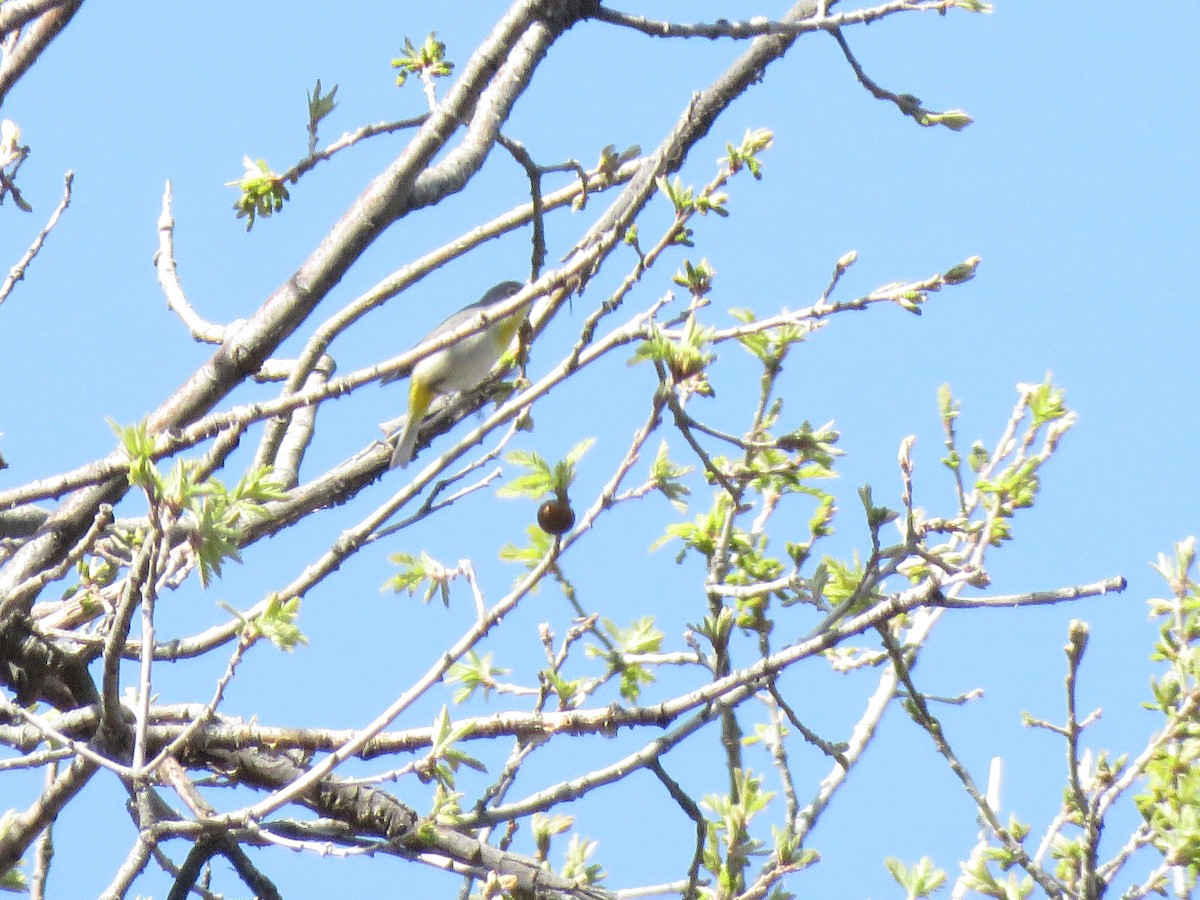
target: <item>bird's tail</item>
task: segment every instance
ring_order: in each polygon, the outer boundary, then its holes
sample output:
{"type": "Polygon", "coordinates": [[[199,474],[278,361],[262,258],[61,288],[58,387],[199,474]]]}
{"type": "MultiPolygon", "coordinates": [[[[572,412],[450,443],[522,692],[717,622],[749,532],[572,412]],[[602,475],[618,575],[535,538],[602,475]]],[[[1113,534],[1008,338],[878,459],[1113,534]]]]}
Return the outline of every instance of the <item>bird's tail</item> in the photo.
{"type": "Polygon", "coordinates": [[[406,417],[389,464],[389,469],[404,468],[408,465],[413,456],[420,420],[411,414],[406,417]]]}

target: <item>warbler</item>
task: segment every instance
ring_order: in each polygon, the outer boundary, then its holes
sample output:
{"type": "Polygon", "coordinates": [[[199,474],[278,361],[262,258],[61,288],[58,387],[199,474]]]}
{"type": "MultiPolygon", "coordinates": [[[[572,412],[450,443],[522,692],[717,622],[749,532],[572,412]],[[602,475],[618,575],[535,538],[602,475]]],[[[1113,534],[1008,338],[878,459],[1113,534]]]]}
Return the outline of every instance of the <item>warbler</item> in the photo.
{"type": "MultiPolygon", "coordinates": [[[[482,383],[510,345],[514,336],[528,316],[528,306],[522,306],[508,316],[490,322],[480,331],[470,334],[416,362],[411,372],[407,415],[388,468],[406,467],[413,457],[418,431],[431,404],[436,397],[469,390],[482,383]]],[[[452,314],[427,335],[421,343],[429,343],[470,322],[481,313],[515,295],[525,286],[520,282],[504,281],[489,289],[481,299],[452,314]]],[[[388,375],[381,380],[384,384],[400,379],[401,375],[388,375]]]]}

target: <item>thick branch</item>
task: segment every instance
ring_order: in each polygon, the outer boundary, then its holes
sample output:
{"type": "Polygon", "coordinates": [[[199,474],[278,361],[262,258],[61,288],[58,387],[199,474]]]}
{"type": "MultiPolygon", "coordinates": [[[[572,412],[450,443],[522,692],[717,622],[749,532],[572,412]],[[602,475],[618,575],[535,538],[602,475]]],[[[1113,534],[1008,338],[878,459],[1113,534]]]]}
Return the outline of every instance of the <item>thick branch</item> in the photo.
{"type": "Polygon", "coordinates": [[[0,6],[0,36],[23,26],[49,10],[66,5],[73,0],[9,0],[0,6]]]}
{"type": "MultiPolygon", "coordinates": [[[[578,886],[542,867],[534,860],[495,849],[473,837],[426,823],[420,829],[416,812],[386,792],[368,786],[346,783],[332,775],[316,782],[311,790],[298,799],[307,806],[322,814],[351,824],[360,832],[387,838],[410,852],[434,852],[470,866],[514,877],[518,881],[512,895],[521,898],[582,897],[600,899],[609,897],[609,893],[578,886]]],[[[283,790],[306,771],[284,756],[267,756],[256,751],[217,752],[210,754],[199,753],[190,763],[206,765],[223,774],[232,775],[238,783],[275,791],[283,790]]]]}
{"type": "Polygon", "coordinates": [[[6,53],[0,63],[0,106],[14,85],[69,22],[82,5],[83,0],[65,0],[52,4],[27,3],[21,7],[41,13],[32,23],[22,9],[10,10],[14,3],[4,4],[5,12],[0,14],[0,25],[4,25],[10,15],[12,24],[0,29],[0,34],[28,22],[16,41],[10,52],[6,53]],[[47,7],[41,12],[41,6],[47,7]]]}
{"type": "Polygon", "coordinates": [[[25,851],[42,831],[53,821],[69,801],[80,791],[97,769],[95,764],[78,756],[74,761],[30,808],[17,816],[0,836],[0,872],[6,872],[17,864],[25,851]]]}
{"type": "MultiPolygon", "coordinates": [[[[185,384],[148,417],[148,424],[155,432],[179,427],[200,417],[259,368],[274,350],[293,333],[359,257],[398,217],[458,190],[482,164],[498,128],[525,87],[550,44],[572,24],[594,9],[595,3],[578,0],[570,3],[529,0],[518,5],[502,20],[464,68],[463,74],[443,105],[429,117],[396,161],[372,182],[309,257],[300,266],[185,384]],[[422,179],[422,173],[464,121],[469,123],[465,143],[422,179]]],[[[29,575],[57,562],[88,524],[100,502],[116,502],[127,486],[119,477],[68,499],[46,524],[42,535],[26,544],[0,572],[0,621],[19,611],[28,611],[36,595],[34,590],[14,591],[29,575]]],[[[61,15],[66,7],[45,15],[61,15]]]]}

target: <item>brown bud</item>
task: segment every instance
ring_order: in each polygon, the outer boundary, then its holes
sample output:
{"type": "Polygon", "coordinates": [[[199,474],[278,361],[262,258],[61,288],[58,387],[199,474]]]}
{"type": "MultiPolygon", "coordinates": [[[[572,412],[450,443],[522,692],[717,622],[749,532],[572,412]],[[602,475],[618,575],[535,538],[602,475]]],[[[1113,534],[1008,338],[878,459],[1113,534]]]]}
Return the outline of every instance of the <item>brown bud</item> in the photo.
{"type": "Polygon", "coordinates": [[[548,500],[541,505],[537,514],[537,521],[540,528],[549,535],[561,535],[570,530],[575,522],[575,514],[567,500],[560,498],[548,500]]]}

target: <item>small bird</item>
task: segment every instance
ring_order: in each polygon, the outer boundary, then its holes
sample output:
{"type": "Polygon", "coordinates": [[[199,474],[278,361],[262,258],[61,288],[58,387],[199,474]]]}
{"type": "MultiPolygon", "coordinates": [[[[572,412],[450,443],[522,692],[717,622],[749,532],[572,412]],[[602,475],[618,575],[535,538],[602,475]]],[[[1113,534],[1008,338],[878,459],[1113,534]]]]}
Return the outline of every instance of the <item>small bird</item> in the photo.
{"type": "MultiPolygon", "coordinates": [[[[416,363],[411,372],[408,411],[388,468],[406,467],[413,457],[417,435],[421,424],[435,397],[472,389],[481,383],[509,347],[514,336],[528,316],[528,306],[522,306],[506,317],[489,322],[485,328],[433,353],[416,363]]],[[[421,343],[428,343],[472,321],[477,315],[517,294],[525,285],[515,281],[504,281],[489,289],[481,299],[451,315],[426,336],[421,343]]],[[[381,380],[385,384],[400,379],[400,375],[388,375],[381,380]]]]}

